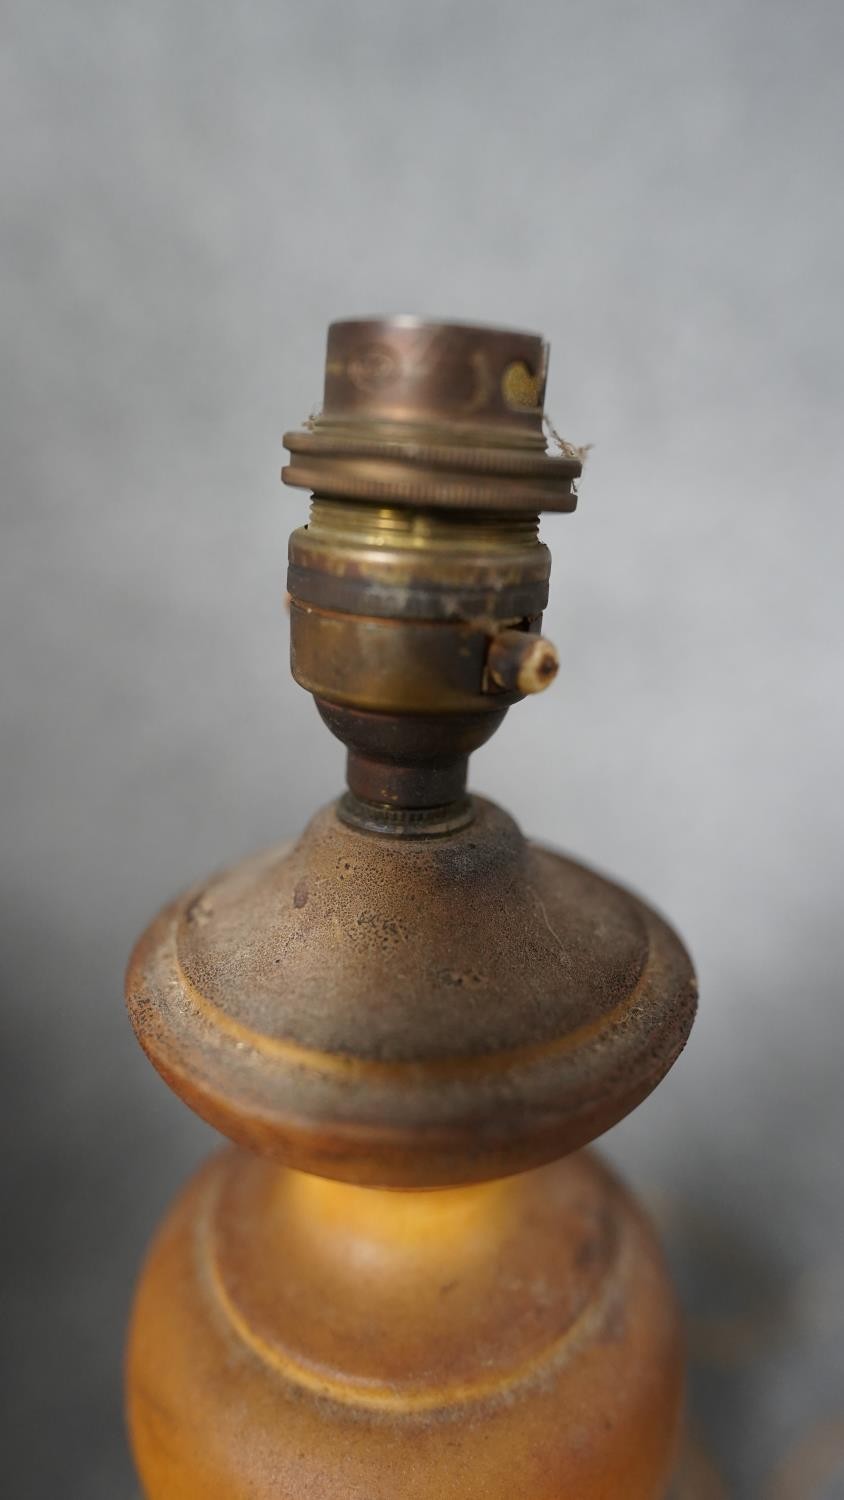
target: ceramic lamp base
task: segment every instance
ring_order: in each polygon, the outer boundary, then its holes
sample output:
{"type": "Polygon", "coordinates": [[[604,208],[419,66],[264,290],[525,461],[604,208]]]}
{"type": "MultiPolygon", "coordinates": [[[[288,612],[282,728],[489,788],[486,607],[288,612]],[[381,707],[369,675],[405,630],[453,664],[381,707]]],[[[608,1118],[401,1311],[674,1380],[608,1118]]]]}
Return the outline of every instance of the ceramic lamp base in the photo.
{"type": "Polygon", "coordinates": [[[542,1168],[491,1183],[424,1193],[375,1190],[321,1180],[230,1148],[210,1161],[176,1201],[151,1250],[138,1290],[128,1353],[128,1410],[135,1457],[148,1500],[431,1500],[594,1500],[663,1500],[675,1458],[682,1406],[682,1341],[674,1296],[648,1222],[626,1191],[592,1153],[582,1152],[542,1168]]]}

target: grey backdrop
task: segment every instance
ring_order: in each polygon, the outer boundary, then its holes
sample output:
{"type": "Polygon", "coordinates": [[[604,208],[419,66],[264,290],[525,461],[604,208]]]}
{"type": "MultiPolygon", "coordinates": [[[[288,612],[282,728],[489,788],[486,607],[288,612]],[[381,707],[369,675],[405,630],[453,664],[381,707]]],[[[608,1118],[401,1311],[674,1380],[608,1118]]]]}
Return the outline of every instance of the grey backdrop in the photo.
{"type": "Polygon", "coordinates": [[[844,12],[834,0],[605,3],[222,3],[218,0],[24,0],[7,8],[0,85],[4,153],[2,678],[3,943],[4,1492],[17,1499],[117,1500],[134,1492],[121,1426],[120,1355],[128,1298],[145,1244],[172,1193],[214,1140],[164,1089],[135,1048],[121,1009],[121,972],[132,938],[166,896],[208,869],[296,829],[339,786],[343,758],[286,672],[285,540],[306,502],[278,485],[282,432],[318,404],[325,324],[334,316],[403,310],[523,325],[552,339],[549,411],[566,437],[593,443],[578,514],[544,523],[555,560],[548,632],[562,649],[561,678],[475,759],[474,785],[509,805],[525,827],[632,882],[667,910],[687,937],[700,968],[703,1010],[688,1053],[661,1091],[606,1144],[662,1217],[693,1326],[695,1424],[705,1448],[688,1495],[844,1496],[842,1123],[841,502],[842,291],[841,90],[844,12]]]}

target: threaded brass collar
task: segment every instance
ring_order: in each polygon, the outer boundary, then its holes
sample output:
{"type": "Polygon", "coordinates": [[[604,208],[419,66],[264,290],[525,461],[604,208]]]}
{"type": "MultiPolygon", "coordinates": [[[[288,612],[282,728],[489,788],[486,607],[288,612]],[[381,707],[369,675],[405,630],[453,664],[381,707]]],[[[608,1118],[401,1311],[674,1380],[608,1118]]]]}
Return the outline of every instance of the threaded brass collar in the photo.
{"type": "Polygon", "coordinates": [[[284,482],[322,495],[399,505],[517,512],[572,511],[577,503],[573,483],[582,471],[578,459],[546,452],[543,405],[548,353],[546,344],[535,334],[401,317],[340,322],[329,328],[323,412],[303,430],[284,435],[292,462],[281,471],[284,482]]]}

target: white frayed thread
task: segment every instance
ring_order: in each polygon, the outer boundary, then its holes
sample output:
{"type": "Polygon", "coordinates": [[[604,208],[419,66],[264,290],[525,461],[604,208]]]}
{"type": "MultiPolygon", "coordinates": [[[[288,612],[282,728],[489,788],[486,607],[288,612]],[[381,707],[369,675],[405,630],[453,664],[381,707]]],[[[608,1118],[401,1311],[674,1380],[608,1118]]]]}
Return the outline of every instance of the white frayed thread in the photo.
{"type": "Polygon", "coordinates": [[[561,437],[548,416],[544,415],[544,423],[550,443],[557,447],[560,453],[567,458],[578,461],[581,465],[585,465],[588,454],[594,445],[590,443],[578,446],[561,437]]]}

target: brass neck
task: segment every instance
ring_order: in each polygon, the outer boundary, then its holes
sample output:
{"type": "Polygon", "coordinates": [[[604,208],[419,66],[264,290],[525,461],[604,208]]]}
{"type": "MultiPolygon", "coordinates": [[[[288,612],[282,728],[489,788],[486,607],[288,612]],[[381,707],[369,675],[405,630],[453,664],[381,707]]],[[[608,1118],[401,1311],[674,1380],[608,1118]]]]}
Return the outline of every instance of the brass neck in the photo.
{"type": "Polygon", "coordinates": [[[536,546],[538,542],[539,515],[407,509],[394,505],[379,505],[313,496],[307,528],[311,542],[326,545],[351,545],[356,547],[450,553],[455,551],[476,554],[486,551],[497,554],[536,546]]]}

